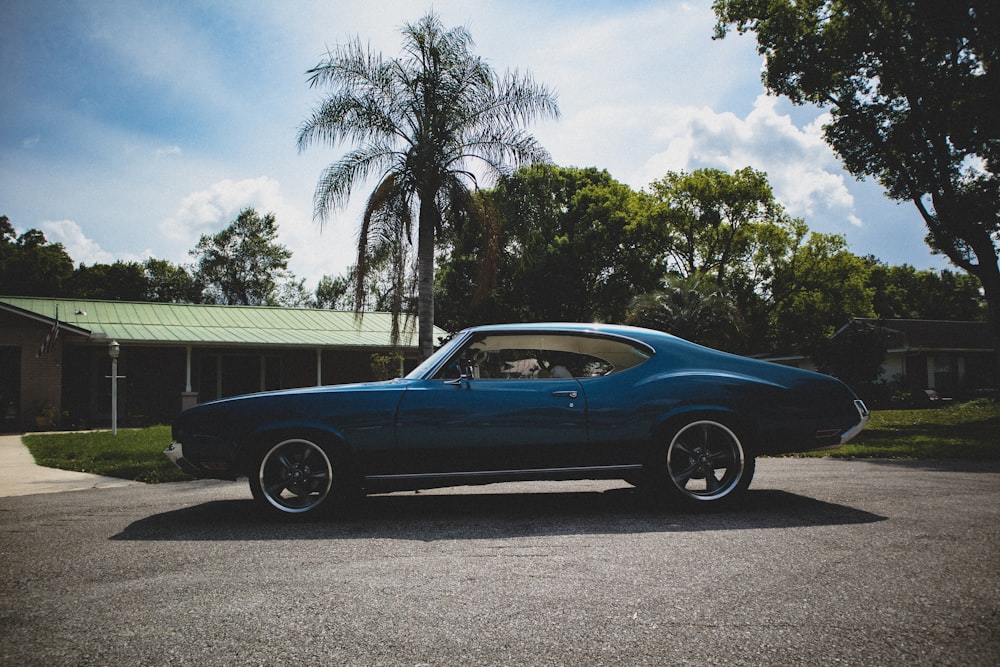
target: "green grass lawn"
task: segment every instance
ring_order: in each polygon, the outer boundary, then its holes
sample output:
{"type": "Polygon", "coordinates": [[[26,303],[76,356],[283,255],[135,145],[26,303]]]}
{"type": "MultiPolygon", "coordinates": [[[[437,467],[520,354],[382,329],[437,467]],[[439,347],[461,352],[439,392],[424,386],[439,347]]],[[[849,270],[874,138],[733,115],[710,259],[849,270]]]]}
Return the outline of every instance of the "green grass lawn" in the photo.
{"type": "Polygon", "coordinates": [[[952,404],[930,409],[873,411],[871,419],[866,429],[850,443],[834,450],[823,452],[809,452],[804,456],[825,456],[845,458],[886,458],[1000,460],[1000,404],[987,399],[979,399],[974,401],[952,404]]]}
{"type": "MultiPolygon", "coordinates": [[[[1000,405],[989,400],[982,399],[933,409],[875,411],[866,430],[850,443],[838,449],[799,455],[817,457],[1000,460],[1000,405]]],[[[162,453],[170,440],[170,428],[164,425],[150,428],[120,430],[116,437],[107,431],[25,435],[23,440],[39,465],[154,483],[191,479],[174,466],[162,453]]]]}
{"type": "Polygon", "coordinates": [[[191,478],[179,470],[163,453],[171,439],[170,426],[155,426],[142,429],[122,429],[114,436],[108,431],[52,433],[24,435],[23,440],[39,465],[153,483],[187,480],[191,478]]]}

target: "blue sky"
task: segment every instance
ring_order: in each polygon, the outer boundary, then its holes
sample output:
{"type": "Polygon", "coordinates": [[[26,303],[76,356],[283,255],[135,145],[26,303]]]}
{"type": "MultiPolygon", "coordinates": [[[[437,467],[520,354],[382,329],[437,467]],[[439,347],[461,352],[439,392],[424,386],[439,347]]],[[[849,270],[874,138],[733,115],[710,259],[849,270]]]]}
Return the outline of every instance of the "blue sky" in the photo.
{"type": "MultiPolygon", "coordinates": [[[[92,263],[157,257],[185,264],[200,235],[224,228],[248,205],[277,216],[281,240],[293,253],[291,268],[311,289],[323,274],[341,274],[351,262],[364,188],[321,229],[312,217],[312,191],[322,168],[340,155],[331,148],[313,147],[300,154],[295,146],[295,130],[321,97],[307,86],[305,73],[332,47],[356,37],[389,57],[399,54],[401,24],[418,20],[432,5],[426,1],[182,0],[175,2],[88,0],[3,0],[0,9],[0,209],[19,230],[41,228],[49,240],[63,243],[76,262],[92,263]]],[[[886,200],[875,182],[855,182],[820,138],[821,111],[765,96],[759,77],[761,64],[752,35],[713,41],[710,1],[568,2],[435,0],[433,7],[447,26],[466,25],[476,42],[476,51],[498,70],[525,70],[558,93],[563,118],[530,127],[559,165],[606,168],[613,177],[639,190],[670,171],[713,167],[731,171],[747,166],[766,171],[780,201],[814,230],[844,234],[853,252],[919,268],[944,268],[944,258],[932,256],[923,241],[925,229],[913,206],[886,200]]]]}

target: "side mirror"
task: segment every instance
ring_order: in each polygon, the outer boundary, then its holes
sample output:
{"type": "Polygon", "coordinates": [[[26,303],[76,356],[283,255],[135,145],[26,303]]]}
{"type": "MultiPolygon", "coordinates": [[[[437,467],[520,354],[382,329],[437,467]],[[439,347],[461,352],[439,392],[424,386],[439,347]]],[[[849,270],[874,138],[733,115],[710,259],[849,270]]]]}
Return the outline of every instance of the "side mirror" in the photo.
{"type": "Polygon", "coordinates": [[[473,379],[474,375],[474,371],[471,361],[467,359],[460,360],[460,376],[457,378],[445,381],[443,384],[455,386],[460,386],[467,381],[473,379]]]}

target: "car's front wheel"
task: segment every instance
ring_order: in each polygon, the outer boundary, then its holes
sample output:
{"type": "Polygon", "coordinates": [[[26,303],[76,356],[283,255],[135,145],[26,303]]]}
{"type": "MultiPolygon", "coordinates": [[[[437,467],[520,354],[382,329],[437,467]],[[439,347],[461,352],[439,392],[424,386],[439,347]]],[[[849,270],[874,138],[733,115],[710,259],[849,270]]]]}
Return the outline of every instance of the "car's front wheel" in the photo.
{"type": "Polygon", "coordinates": [[[334,467],[331,457],[321,445],[305,438],[288,438],[265,449],[249,475],[251,491],[256,501],[268,511],[290,514],[301,514],[314,511],[325,503],[331,494],[334,482],[334,467]]]}
{"type": "Polygon", "coordinates": [[[737,496],[746,490],[752,479],[755,469],[755,459],[735,431],[725,424],[714,419],[708,418],[686,422],[670,432],[665,447],[661,444],[655,466],[659,471],[660,487],[668,498],[690,506],[714,506],[737,496]]]}

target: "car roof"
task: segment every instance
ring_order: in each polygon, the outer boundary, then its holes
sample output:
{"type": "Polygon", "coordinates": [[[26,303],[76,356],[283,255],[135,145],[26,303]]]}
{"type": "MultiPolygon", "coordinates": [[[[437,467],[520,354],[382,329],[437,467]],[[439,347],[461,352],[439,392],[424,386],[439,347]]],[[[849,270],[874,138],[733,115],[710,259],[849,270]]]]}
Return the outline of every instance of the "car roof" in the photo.
{"type": "Polygon", "coordinates": [[[519,332],[536,331],[574,333],[586,333],[607,334],[623,336],[642,337],[650,336],[657,337],[674,337],[670,334],[646,328],[617,324],[570,322],[534,322],[530,323],[516,323],[481,325],[467,328],[466,331],[489,332],[497,332],[510,331],[519,332]]]}
{"type": "Polygon", "coordinates": [[[517,323],[482,325],[468,328],[461,332],[486,333],[552,333],[604,335],[620,337],[639,341],[649,345],[661,344],[670,340],[675,341],[681,340],[670,334],[663,332],[645,328],[614,324],[570,322],[538,322],[534,323],[517,323]]]}

